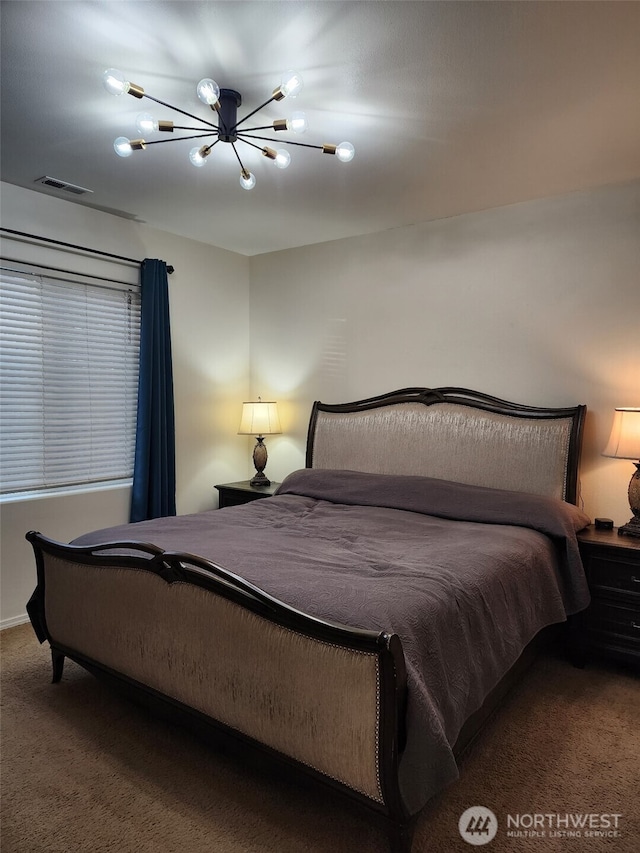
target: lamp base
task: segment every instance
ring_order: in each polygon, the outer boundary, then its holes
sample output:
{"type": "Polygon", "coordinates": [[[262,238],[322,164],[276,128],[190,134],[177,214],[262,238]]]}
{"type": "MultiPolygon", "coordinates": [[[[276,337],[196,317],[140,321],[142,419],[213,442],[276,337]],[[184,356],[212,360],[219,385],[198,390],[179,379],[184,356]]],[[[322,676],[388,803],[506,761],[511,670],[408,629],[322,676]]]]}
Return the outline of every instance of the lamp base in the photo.
{"type": "Polygon", "coordinates": [[[271,486],[271,481],[264,474],[259,472],[249,481],[251,486],[257,487],[264,486],[271,486]]]}
{"type": "Polygon", "coordinates": [[[264,437],[259,434],[253,453],[253,461],[256,469],[256,473],[250,481],[250,486],[269,486],[271,483],[263,472],[267,461],[267,450],[264,444],[264,437]]]}
{"type": "Polygon", "coordinates": [[[627,535],[640,537],[640,518],[635,516],[628,522],[628,523],[618,528],[618,535],[627,535]]]}
{"type": "Polygon", "coordinates": [[[640,462],[635,463],[636,469],[630,480],[628,492],[629,503],[633,516],[628,523],[618,529],[618,534],[623,535],[640,536],[640,462]]]}

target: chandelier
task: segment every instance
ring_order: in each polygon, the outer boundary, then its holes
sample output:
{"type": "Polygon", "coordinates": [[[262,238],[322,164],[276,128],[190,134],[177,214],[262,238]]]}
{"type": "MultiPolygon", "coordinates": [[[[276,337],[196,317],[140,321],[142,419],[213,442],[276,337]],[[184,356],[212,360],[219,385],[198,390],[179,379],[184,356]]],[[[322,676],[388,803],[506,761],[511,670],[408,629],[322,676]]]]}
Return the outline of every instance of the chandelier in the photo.
{"type": "MultiPolygon", "coordinates": [[[[202,140],[189,151],[190,162],[196,167],[204,167],[213,149],[219,143],[231,144],[240,167],[239,186],[249,191],[256,183],[255,175],[245,167],[237,149],[238,143],[243,143],[258,150],[279,169],[287,168],[292,158],[285,148],[276,149],[256,142],[276,142],[275,138],[256,135],[259,131],[291,132],[297,135],[305,133],[308,127],[306,115],[300,111],[294,111],[288,119],[277,119],[268,125],[252,127],[240,127],[249,119],[273,101],[296,97],[304,85],[300,74],[291,70],[284,73],[280,84],[266,101],[239,120],[236,113],[242,102],[242,96],[234,89],[220,88],[214,80],[207,78],[201,79],[196,88],[198,98],[216,114],[216,121],[208,121],[149,95],[141,86],[127,81],[123,73],[115,69],[108,69],[103,76],[103,83],[108,92],[116,96],[127,93],[138,99],[146,98],[198,122],[195,126],[177,125],[172,121],[154,119],[149,113],[140,113],[136,120],[136,128],[143,137],[155,132],[170,133],[177,131],[198,131],[189,135],[148,141],[144,138],[131,139],[121,136],[114,141],[115,152],[121,157],[129,157],[134,150],[144,150],[150,145],[189,140],[202,140]],[[215,136],[214,142],[203,142],[215,136]]],[[[348,162],[354,158],[355,150],[351,143],[315,145],[283,138],[282,144],[316,149],[335,156],[342,162],[348,162]]]]}

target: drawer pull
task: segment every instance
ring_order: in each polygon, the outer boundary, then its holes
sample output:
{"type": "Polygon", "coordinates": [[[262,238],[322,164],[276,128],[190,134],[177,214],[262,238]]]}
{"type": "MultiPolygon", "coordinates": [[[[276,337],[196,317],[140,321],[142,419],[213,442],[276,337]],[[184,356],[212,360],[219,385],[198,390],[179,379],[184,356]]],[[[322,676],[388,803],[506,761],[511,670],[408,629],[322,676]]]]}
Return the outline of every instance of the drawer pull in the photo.
{"type": "Polygon", "coordinates": [[[640,577],[635,577],[637,576],[633,575],[631,576],[631,580],[633,583],[640,584],[640,577]]]}
{"type": "Polygon", "coordinates": [[[637,622],[632,622],[631,625],[632,628],[636,630],[640,630],[640,624],[636,623],[637,622]]]}

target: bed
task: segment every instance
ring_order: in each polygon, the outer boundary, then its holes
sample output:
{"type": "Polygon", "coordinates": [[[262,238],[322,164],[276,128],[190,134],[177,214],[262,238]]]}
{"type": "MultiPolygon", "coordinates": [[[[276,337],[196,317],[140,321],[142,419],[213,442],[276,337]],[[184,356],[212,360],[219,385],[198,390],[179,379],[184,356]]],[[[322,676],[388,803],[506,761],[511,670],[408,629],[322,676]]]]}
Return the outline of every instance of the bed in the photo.
{"type": "Polygon", "coordinates": [[[210,732],[347,794],[385,824],[393,853],[410,852],[413,820],[428,800],[458,777],[458,760],[522,671],[542,636],[588,605],[589,597],[575,534],[590,521],[578,507],[578,466],[585,407],[549,408],[525,406],[461,388],[410,388],[349,404],[313,404],[308,431],[306,467],[287,476],[275,496],[241,506],[93,531],[65,545],[33,531],[26,534],[35,551],[38,581],[27,610],[39,641],[50,643],[54,683],[61,678],[66,657],[200,731],[210,732]]]}

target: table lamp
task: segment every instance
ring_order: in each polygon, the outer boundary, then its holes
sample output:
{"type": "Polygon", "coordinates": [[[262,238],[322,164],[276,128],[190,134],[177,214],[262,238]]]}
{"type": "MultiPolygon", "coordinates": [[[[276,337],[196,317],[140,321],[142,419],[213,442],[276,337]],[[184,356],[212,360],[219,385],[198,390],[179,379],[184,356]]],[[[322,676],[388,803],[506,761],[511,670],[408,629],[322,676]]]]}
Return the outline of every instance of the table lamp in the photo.
{"type": "Polygon", "coordinates": [[[622,535],[626,534],[640,537],[640,408],[616,408],[611,433],[608,444],[603,452],[603,456],[634,460],[636,469],[631,478],[628,491],[629,501],[633,516],[629,522],[618,529],[618,533],[622,535]]]}
{"type": "Polygon", "coordinates": [[[270,434],[278,434],[282,432],[278,414],[276,402],[262,402],[260,396],[257,402],[243,402],[241,421],[238,434],[247,435],[255,435],[258,439],[253,451],[253,460],[256,470],[256,474],[250,481],[251,486],[270,486],[270,481],[263,472],[267,461],[267,451],[264,441],[264,436],[270,434]]]}

